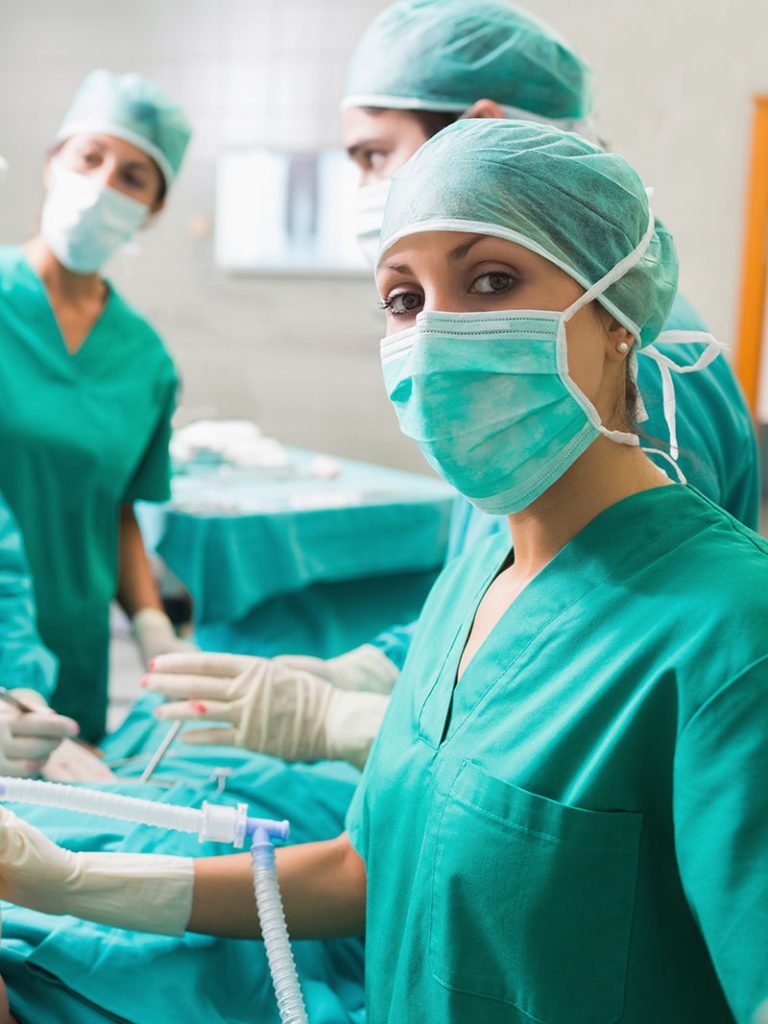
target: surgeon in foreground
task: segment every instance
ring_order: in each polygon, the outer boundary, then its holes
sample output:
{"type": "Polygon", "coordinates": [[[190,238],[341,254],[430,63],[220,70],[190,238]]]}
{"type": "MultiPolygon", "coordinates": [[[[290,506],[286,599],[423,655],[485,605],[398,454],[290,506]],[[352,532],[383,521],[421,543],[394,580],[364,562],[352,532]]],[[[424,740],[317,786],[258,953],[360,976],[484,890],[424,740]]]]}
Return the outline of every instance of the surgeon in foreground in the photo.
{"type": "MultiPolygon", "coordinates": [[[[458,123],[440,133],[395,177],[386,210],[376,278],[388,321],[381,352],[385,383],[402,427],[440,473],[477,506],[507,517],[510,533],[493,537],[447,567],[430,595],[409,657],[339,838],[278,851],[279,872],[292,937],[366,933],[367,1021],[511,1022],[748,1024],[768,985],[768,864],[768,755],[763,724],[768,713],[767,543],[697,491],[670,480],[642,453],[636,431],[636,367],[656,342],[677,288],[677,261],[671,236],[654,217],[642,181],[624,160],[554,128],[516,121],[487,120],[458,123]]],[[[43,910],[158,931],[258,936],[247,854],[193,861],[147,856],[131,875],[107,854],[70,854],[6,811],[0,835],[0,897],[43,910]]],[[[712,340],[698,336],[703,363],[712,340]]]]}
{"type": "MultiPolygon", "coordinates": [[[[400,0],[380,13],[367,30],[351,58],[343,100],[343,129],[348,152],[360,170],[358,238],[365,251],[376,253],[389,179],[437,130],[460,118],[518,117],[593,136],[591,72],[576,53],[555,31],[520,10],[494,0],[400,0]]],[[[188,719],[209,727],[184,733],[185,742],[230,744],[293,761],[340,759],[362,768],[385,712],[389,694],[407,657],[415,623],[390,627],[371,643],[329,660],[289,655],[271,660],[223,654],[173,655],[156,659],[145,686],[169,699],[155,713],[162,719],[188,719]]],[[[758,466],[756,443],[748,410],[727,360],[722,355],[697,373],[674,374],[662,364],[644,358],[638,371],[649,419],[641,423],[645,447],[660,448],[651,457],[674,480],[680,470],[688,481],[752,529],[757,526],[758,466]],[[674,395],[674,437],[666,412],[674,395]]],[[[448,560],[507,527],[502,517],[489,515],[459,498],[453,512],[448,560]]],[[[677,296],[664,325],[668,330],[701,326],[696,315],[682,296],[677,296]]],[[[689,346],[683,349],[661,343],[660,355],[682,365],[694,363],[699,354],[689,346]]]]}

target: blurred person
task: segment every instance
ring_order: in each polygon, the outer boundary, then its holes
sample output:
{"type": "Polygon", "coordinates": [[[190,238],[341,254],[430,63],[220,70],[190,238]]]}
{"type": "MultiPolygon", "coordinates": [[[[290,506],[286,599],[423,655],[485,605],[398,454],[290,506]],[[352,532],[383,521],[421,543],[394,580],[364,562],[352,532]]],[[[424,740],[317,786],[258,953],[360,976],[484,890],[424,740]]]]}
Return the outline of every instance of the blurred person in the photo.
{"type": "Polygon", "coordinates": [[[0,387],[4,396],[0,413],[0,486],[21,527],[32,572],[42,639],[59,660],[59,674],[51,706],[79,723],[83,737],[94,743],[103,735],[106,721],[110,602],[116,597],[131,619],[135,636],[147,663],[156,654],[183,648],[162,608],[133,509],[135,500],[161,501],[169,498],[169,434],[177,383],[175,368],[159,336],[145,319],[127,304],[101,271],[114,252],[157,217],[178,172],[191,132],[182,110],[148,79],[101,70],[90,73],[79,89],[45,162],[45,194],[39,230],[25,245],[0,248],[0,387]]]}

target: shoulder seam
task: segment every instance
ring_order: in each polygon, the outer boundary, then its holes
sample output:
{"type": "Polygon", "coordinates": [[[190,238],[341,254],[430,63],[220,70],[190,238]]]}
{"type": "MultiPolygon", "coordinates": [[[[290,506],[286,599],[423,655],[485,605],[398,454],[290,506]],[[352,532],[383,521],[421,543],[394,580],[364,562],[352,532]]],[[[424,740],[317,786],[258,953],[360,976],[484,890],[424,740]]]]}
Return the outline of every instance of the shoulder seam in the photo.
{"type": "Polygon", "coordinates": [[[696,720],[699,716],[704,714],[715,701],[741,681],[749,673],[762,664],[768,663],[768,653],[747,664],[738,674],[732,676],[700,705],[689,718],[678,734],[678,742],[681,740],[687,730],[696,720]]]}

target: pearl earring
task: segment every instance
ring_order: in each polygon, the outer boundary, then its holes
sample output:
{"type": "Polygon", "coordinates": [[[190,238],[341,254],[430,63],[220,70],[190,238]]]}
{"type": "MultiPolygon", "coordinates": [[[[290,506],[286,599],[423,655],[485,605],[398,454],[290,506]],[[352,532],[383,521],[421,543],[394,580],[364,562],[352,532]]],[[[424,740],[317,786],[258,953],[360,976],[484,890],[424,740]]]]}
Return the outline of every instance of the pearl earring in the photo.
{"type": "Polygon", "coordinates": [[[622,355],[626,354],[629,350],[629,346],[626,342],[622,342],[618,344],[617,349],[618,353],[622,354],[622,355]]]}

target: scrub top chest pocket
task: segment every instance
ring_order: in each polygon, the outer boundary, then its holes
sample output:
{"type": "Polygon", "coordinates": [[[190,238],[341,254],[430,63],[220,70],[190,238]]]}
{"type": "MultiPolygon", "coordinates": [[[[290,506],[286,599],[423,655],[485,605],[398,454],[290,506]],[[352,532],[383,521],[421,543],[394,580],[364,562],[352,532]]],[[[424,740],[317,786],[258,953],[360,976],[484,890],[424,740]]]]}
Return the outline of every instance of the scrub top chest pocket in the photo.
{"type": "Polygon", "coordinates": [[[439,805],[431,898],[429,952],[433,977],[446,988],[478,998],[476,1020],[535,1021],[544,1024],[612,1024],[622,1017],[636,883],[642,815],[632,813],[588,811],[563,805],[487,775],[471,761],[462,763],[445,802],[439,805]],[[520,1015],[500,1013],[499,1002],[518,1008],[520,1015]]]}

